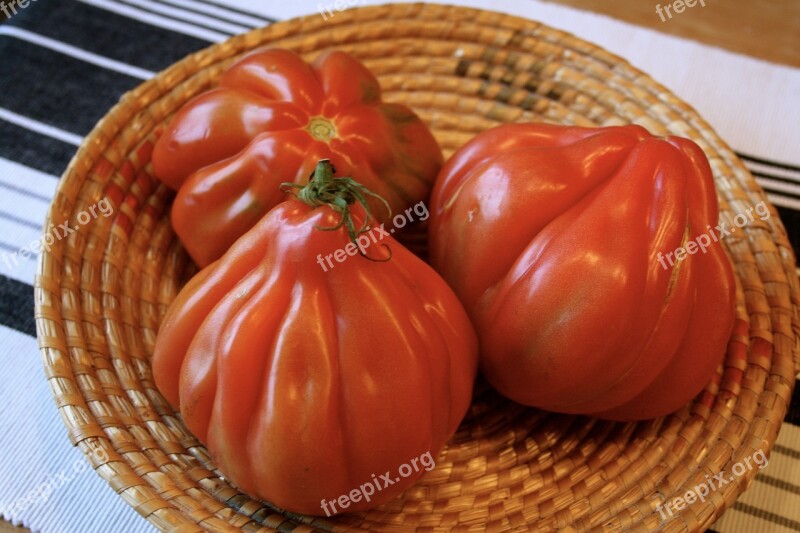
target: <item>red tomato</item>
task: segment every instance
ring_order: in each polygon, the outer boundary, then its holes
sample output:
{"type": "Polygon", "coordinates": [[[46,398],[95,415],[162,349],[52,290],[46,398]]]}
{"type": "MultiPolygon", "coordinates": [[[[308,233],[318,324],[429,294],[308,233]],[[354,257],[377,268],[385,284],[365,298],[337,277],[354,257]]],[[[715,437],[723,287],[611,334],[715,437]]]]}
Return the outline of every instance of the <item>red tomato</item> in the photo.
{"type": "MultiPolygon", "coordinates": [[[[348,505],[347,512],[368,508],[394,498],[424,472],[421,468],[405,478],[396,475],[399,467],[427,453],[435,457],[454,432],[468,409],[477,367],[477,341],[472,325],[456,296],[435,271],[389,236],[364,249],[368,258],[351,253],[351,236],[339,210],[308,199],[326,197],[321,191],[282,202],[231,247],[223,257],[191,279],[172,304],[158,334],[153,361],[154,378],[161,393],[179,410],[188,428],[206,445],[216,464],[241,490],[297,513],[323,514],[322,499],[331,501],[388,472],[399,479],[370,498],[348,505]],[[332,253],[346,260],[328,263],[325,257],[332,253]]],[[[334,190],[337,198],[353,202],[340,179],[330,180],[323,188],[334,190]]],[[[355,229],[363,225],[364,210],[357,204],[348,207],[355,229]]]]}
{"type": "Polygon", "coordinates": [[[503,394],[521,403],[559,412],[592,414],[609,419],[643,419],[671,413],[692,399],[706,384],[720,362],[733,326],[734,281],[730,263],[713,229],[718,220],[718,208],[710,166],[701,149],[691,141],[677,137],[655,138],[638,125],[595,129],[534,124],[501,125],[474,138],[446,163],[434,188],[430,224],[431,262],[457,292],[476,325],[481,345],[481,367],[488,380],[503,394]],[[682,246],[694,251],[678,262],[674,252],[682,246]]]}
{"type": "MultiPolygon", "coordinates": [[[[306,183],[318,159],[330,159],[340,174],[350,176],[387,200],[396,214],[428,197],[432,183],[443,162],[440,148],[425,124],[407,106],[382,102],[379,82],[361,63],[339,50],[322,54],[310,65],[290,50],[262,49],[242,58],[223,74],[217,87],[193,99],[182,108],[156,144],[152,158],[155,175],[178,192],[171,214],[173,227],[195,262],[202,268],[221,256],[236,240],[285,197],[278,187],[281,182],[306,183]]],[[[383,212],[376,203],[372,207],[382,222],[383,212]]]]}

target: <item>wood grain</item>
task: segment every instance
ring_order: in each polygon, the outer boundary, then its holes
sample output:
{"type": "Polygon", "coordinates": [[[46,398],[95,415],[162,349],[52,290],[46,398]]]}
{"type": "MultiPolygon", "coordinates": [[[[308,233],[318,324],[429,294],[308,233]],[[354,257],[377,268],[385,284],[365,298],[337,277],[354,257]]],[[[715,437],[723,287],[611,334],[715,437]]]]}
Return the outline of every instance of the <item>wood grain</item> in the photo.
{"type": "Polygon", "coordinates": [[[665,7],[673,3],[666,0],[544,0],[553,3],[562,4],[598,13],[665,33],[691,39],[739,53],[777,63],[800,67],[800,3],[796,0],[770,0],[766,3],[748,0],[703,0],[704,6],[697,0],[694,7],[687,7],[678,15],[670,8],[671,19],[664,13],[665,7]],[[661,5],[664,22],[655,9],[661,5]]]}

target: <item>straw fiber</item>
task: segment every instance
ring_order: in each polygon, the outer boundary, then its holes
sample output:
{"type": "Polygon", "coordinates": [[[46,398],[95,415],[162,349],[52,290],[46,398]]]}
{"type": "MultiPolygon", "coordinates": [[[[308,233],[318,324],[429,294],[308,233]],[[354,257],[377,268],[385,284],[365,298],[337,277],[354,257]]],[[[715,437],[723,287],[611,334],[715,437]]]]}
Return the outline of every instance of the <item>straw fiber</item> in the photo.
{"type": "Polygon", "coordinates": [[[522,408],[480,384],[468,417],[437,461],[437,467],[400,498],[371,511],[327,519],[297,516],[246,497],[221,477],[205,450],[170,409],[154,385],[149,362],[160,321],[181,286],[195,270],[170,227],[168,215],[172,194],[151,175],[150,156],[160,130],[182,104],[214,83],[222,71],[245,52],[266,44],[290,48],[310,59],[323,50],[336,47],[356,55],[379,77],[387,100],[408,103],[429,124],[448,155],[476,133],[503,122],[536,121],[585,125],[641,124],[656,134],[676,134],[693,138],[707,152],[714,171],[724,221],[730,225],[735,214],[766,199],[763,192],[730,149],[696,112],[646,75],[598,47],[535,22],[496,13],[439,5],[404,4],[364,8],[338,13],[328,21],[317,15],[281,22],[234,38],[187,57],[124,96],[86,139],[62,178],[45,227],[69,220],[107,195],[114,207],[114,216],[96,218],[42,255],[35,285],[37,331],[47,377],[72,442],[86,453],[94,468],[125,500],[159,529],[175,531],[388,531],[631,530],[697,531],[708,527],[753,480],[755,468],[666,519],[655,508],[761,450],[768,452],[775,440],[791,396],[799,354],[800,300],[794,257],[777,214],[747,225],[725,240],[738,280],[736,316],[742,320],[718,374],[694,402],[670,417],[638,423],[613,423],[522,408]]]}

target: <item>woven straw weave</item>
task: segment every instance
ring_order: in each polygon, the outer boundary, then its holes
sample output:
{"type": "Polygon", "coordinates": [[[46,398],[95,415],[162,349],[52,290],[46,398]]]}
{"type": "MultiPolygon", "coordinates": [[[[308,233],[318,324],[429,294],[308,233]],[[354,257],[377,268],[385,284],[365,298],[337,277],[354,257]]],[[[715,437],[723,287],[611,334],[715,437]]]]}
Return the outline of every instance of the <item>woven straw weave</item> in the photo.
{"type": "Polygon", "coordinates": [[[363,60],[380,79],[387,100],[408,103],[427,121],[448,155],[476,133],[503,122],[532,120],[583,125],[641,124],[654,133],[690,136],[706,150],[715,174],[724,222],[766,197],[728,147],[692,109],[641,72],[601,48],[528,20],[464,8],[417,4],[373,7],[338,13],[327,22],[317,15],[283,22],[239,36],[188,57],[124,96],[86,139],[61,180],[46,226],[63,222],[107,196],[115,208],[113,217],[98,217],[42,256],[35,285],[36,323],[47,377],[72,442],[84,451],[98,473],[135,509],[160,529],[178,531],[344,531],[354,529],[396,531],[619,530],[695,531],[708,527],[753,480],[755,468],[665,521],[654,508],[760,450],[768,452],[778,433],[794,384],[800,327],[800,295],[794,257],[777,214],[747,226],[725,240],[738,278],[736,315],[741,321],[731,340],[724,366],[695,402],[670,417],[634,424],[613,423],[522,408],[480,384],[469,415],[432,470],[400,498],[372,511],[328,519],[297,516],[247,498],[220,477],[203,446],[184,427],[154,387],[149,361],[159,325],[168,305],[194,269],[172,231],[167,217],[172,195],[152,177],[149,159],[157,133],[183,103],[212,85],[223,70],[246,51],[267,44],[290,48],[311,59],[323,49],[340,48],[363,60]]]}

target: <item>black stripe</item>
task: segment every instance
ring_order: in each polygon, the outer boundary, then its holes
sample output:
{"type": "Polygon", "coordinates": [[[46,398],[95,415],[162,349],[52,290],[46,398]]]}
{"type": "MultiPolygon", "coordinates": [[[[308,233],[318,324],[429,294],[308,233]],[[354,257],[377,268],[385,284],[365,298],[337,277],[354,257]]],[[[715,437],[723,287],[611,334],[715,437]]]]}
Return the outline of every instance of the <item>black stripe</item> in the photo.
{"type": "MultiPolygon", "coordinates": [[[[226,18],[216,14],[212,14],[207,12],[175,3],[168,0],[150,0],[153,2],[185,11],[194,14],[200,15],[227,23],[252,29],[260,26],[257,25],[250,24],[239,21],[226,18]]],[[[221,10],[225,10],[226,9],[219,6],[221,10]]]]}
{"type": "Polygon", "coordinates": [[[754,156],[737,151],[736,153],[740,158],[765,165],[771,166],[788,170],[800,171],[800,167],[796,166],[786,163],[765,159],[760,157],[754,156]]]}
{"type": "Polygon", "coordinates": [[[148,8],[123,0],[109,0],[135,9],[139,11],[155,15],[159,17],[183,23],[193,26],[222,34],[229,37],[236,34],[222,29],[221,29],[191,21],[175,16],[162,13],[162,12],[148,8]]]}
{"type": "Polygon", "coordinates": [[[781,479],[762,473],[761,473],[754,479],[758,482],[761,482],[773,487],[793,494],[800,495],[800,486],[793,484],[781,479]]]}
{"type": "Polygon", "coordinates": [[[197,3],[200,3],[216,7],[220,7],[226,10],[243,15],[250,16],[250,17],[264,21],[266,23],[272,23],[277,22],[277,19],[267,17],[235,8],[231,6],[217,4],[217,3],[206,0],[193,0],[197,3]]]}
{"type": "Polygon", "coordinates": [[[800,531],[800,522],[793,520],[787,518],[765,510],[738,501],[733,505],[733,509],[749,515],[795,531],[800,531]]]}
{"type": "MultiPolygon", "coordinates": [[[[790,243],[794,250],[796,255],[800,258],[800,211],[780,206],[775,206],[786,230],[790,243]]],[[[797,399],[798,387],[796,384],[795,391],[795,403],[800,403],[800,400],[797,399]]]]}
{"type": "MultiPolygon", "coordinates": [[[[58,176],[62,174],[76,150],[76,146],[44,136],[0,119],[0,157],[10,160],[51,175],[58,176]]],[[[39,196],[21,189],[21,193],[35,197],[39,196]]],[[[50,198],[44,198],[49,204],[50,198]]]]}
{"type": "MultiPolygon", "coordinates": [[[[149,70],[159,71],[191,53],[209,46],[209,41],[153,25],[74,0],[39,0],[27,9],[11,19],[9,24],[108,58],[149,70]]],[[[4,61],[9,59],[8,54],[3,54],[4,61]]]]}
{"type": "MultiPolygon", "coordinates": [[[[796,179],[781,176],[777,176],[757,171],[751,169],[752,174],[757,177],[764,178],[798,186],[800,185],[800,176],[796,179]]],[[[791,194],[793,193],[788,193],[782,192],[782,194],[791,194]]]]}
{"type": "Polygon", "coordinates": [[[789,408],[786,416],[784,420],[789,423],[800,426],[800,381],[796,380],[794,389],[789,408]]]}
{"type": "Polygon", "coordinates": [[[2,107],[21,115],[64,130],[82,135],[87,134],[95,124],[119,99],[124,92],[139,84],[141,80],[119,73],[108,70],[10,36],[0,36],[0,51],[3,59],[0,63],[0,77],[4,82],[2,107]]]}
{"type": "Polygon", "coordinates": [[[795,459],[800,459],[800,451],[799,451],[777,443],[773,445],[772,451],[795,459]]]}
{"type": "Polygon", "coordinates": [[[0,274],[0,324],[11,328],[31,336],[36,336],[36,331],[34,317],[34,310],[33,287],[0,274]]]}

